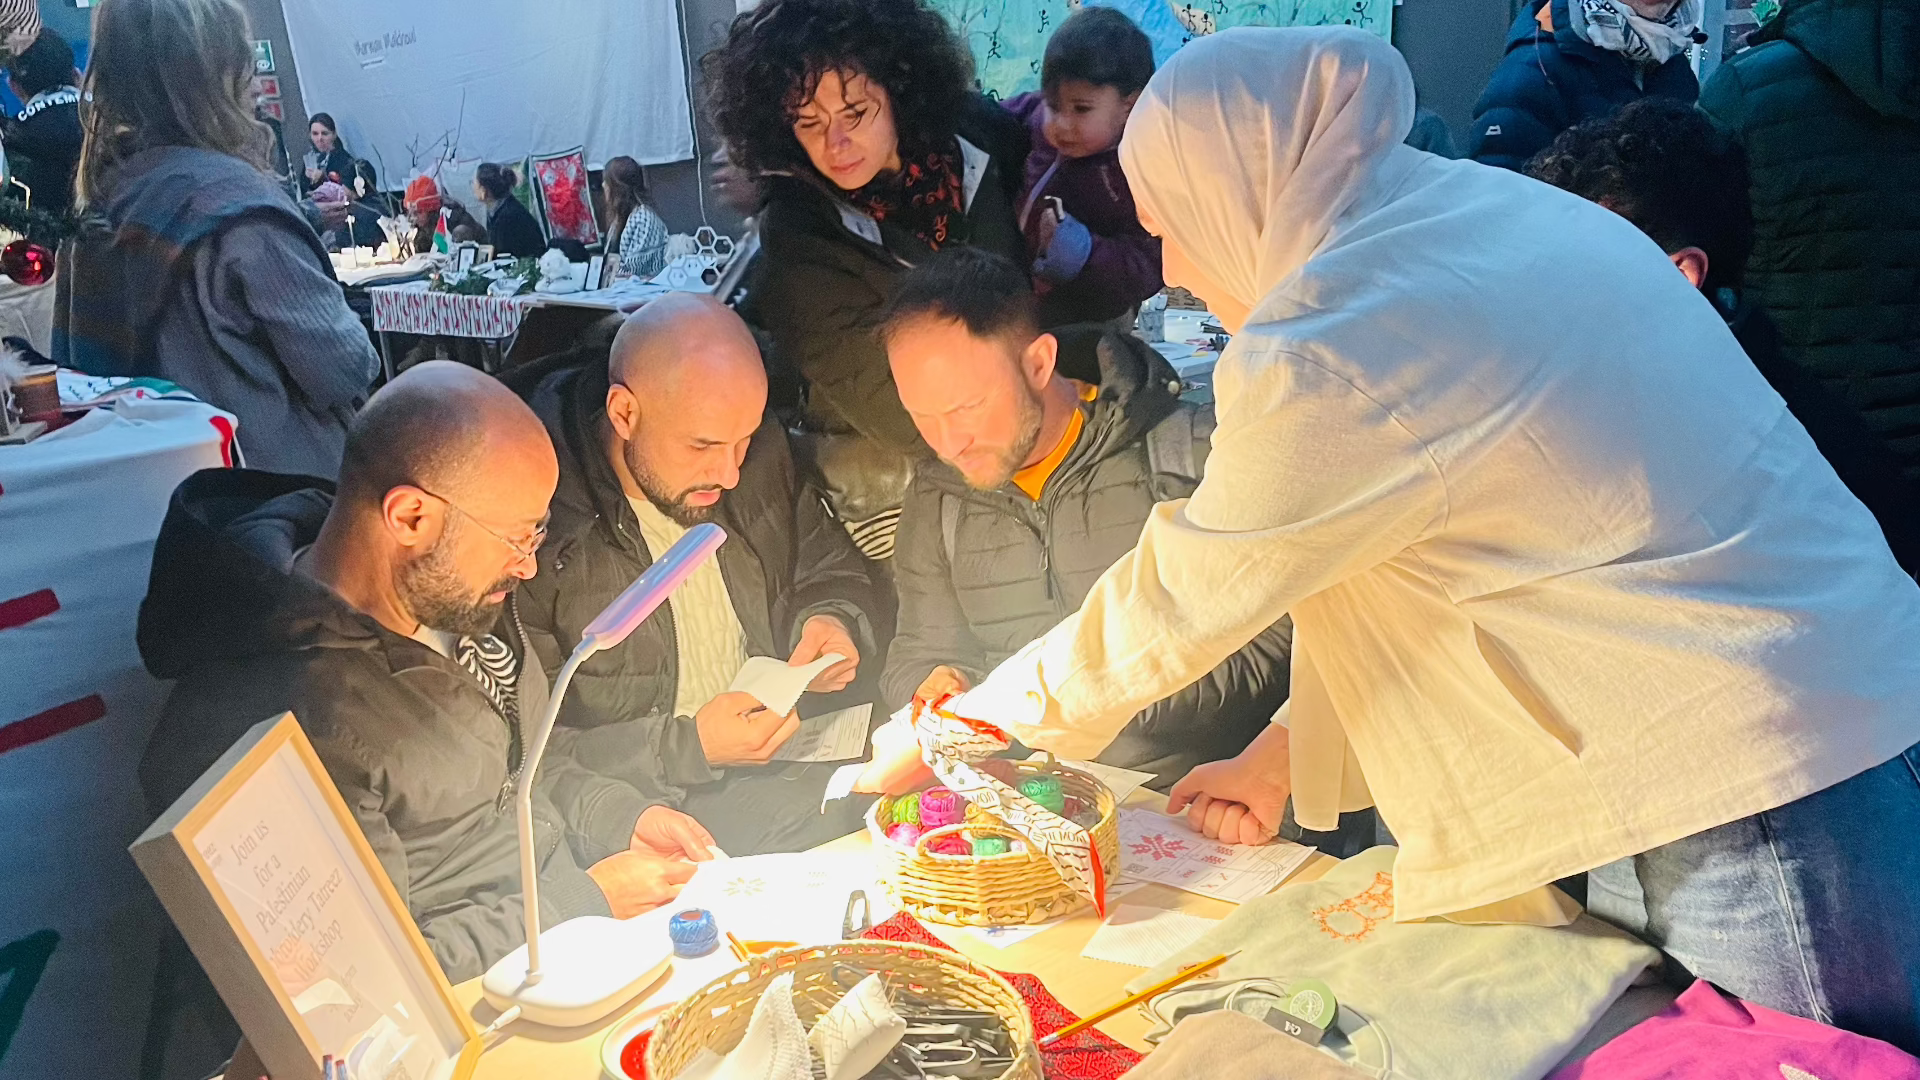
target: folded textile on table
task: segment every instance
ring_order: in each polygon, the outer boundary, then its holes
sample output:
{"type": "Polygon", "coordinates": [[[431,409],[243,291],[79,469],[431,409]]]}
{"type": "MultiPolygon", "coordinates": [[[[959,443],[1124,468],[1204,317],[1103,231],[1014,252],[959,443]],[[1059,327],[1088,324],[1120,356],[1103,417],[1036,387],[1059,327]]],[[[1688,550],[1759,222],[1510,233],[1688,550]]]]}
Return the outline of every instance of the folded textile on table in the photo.
{"type": "Polygon", "coordinates": [[[1920,1060],[1886,1043],[1729,997],[1705,981],[1697,981],[1665,1011],[1633,1027],[1586,1058],[1554,1072],[1551,1080],[1735,1080],[1750,1077],[1796,1080],[1920,1080],[1920,1060]]]}
{"type": "Polygon", "coordinates": [[[1367,1075],[1258,1020],[1231,1010],[1194,1016],[1180,1022],[1166,1040],[1136,1068],[1126,1074],[1127,1080],[1276,1080],[1366,1080],[1367,1075]]]}
{"type": "Polygon", "coordinates": [[[1382,1080],[1538,1080],[1554,1067],[1642,971],[1659,960],[1657,951],[1584,914],[1567,926],[1463,925],[1439,919],[1397,923],[1393,920],[1394,848],[1381,846],[1344,861],[1317,881],[1293,884],[1243,904],[1211,931],[1129,985],[1141,989],[1198,960],[1238,951],[1213,977],[1222,981],[1266,976],[1283,982],[1309,977],[1326,982],[1340,1003],[1340,1021],[1325,1044],[1345,1061],[1382,1080]]]}
{"type": "MultiPolygon", "coordinates": [[[[1088,1029],[1042,1050],[1042,1063],[1046,1080],[1117,1080],[1141,1061],[1140,1054],[1095,1029],[1088,1029]]],[[[1054,997],[1035,975],[1020,973],[999,972],[1021,996],[1031,1016],[1036,1038],[1051,1034],[1081,1019],[1054,997]]],[[[949,947],[917,920],[903,912],[874,927],[865,937],[945,948],[949,947]]]]}

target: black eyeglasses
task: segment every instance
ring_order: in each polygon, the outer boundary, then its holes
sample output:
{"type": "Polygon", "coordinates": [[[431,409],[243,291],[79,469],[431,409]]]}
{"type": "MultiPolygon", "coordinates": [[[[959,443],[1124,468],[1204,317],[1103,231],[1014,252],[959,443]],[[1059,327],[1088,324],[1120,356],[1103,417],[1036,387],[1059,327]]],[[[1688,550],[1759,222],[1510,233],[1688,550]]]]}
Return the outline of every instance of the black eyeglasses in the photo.
{"type": "Polygon", "coordinates": [[[518,542],[499,533],[447,497],[437,494],[414,483],[415,488],[423,493],[444,503],[486,533],[511,549],[522,559],[529,560],[534,558],[547,537],[549,519],[545,518],[538,524],[529,540],[525,542],[518,542]]]}

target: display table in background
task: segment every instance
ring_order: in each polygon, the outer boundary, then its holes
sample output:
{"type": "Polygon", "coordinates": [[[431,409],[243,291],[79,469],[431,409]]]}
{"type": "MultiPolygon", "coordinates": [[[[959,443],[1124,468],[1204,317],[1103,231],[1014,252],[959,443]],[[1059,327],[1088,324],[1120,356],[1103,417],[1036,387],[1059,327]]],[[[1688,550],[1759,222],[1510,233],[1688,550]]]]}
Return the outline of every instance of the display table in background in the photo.
{"type": "Polygon", "coordinates": [[[0,446],[0,823],[0,866],[5,866],[5,902],[0,904],[0,994],[25,998],[23,1015],[0,1009],[0,1077],[135,1076],[145,1030],[158,930],[165,917],[125,850],[150,819],[136,780],[137,765],[166,690],[144,672],[135,645],[136,617],[147,586],[152,549],[172,491],[189,473],[230,463],[233,418],[195,400],[122,401],[24,446],[0,446]]]}
{"type": "Polygon", "coordinates": [[[439,336],[487,340],[509,345],[531,312],[543,309],[560,309],[601,314],[634,310],[652,298],[670,291],[667,287],[630,279],[605,289],[562,294],[531,293],[513,296],[467,295],[433,291],[426,280],[365,287],[371,302],[373,328],[378,333],[383,366],[389,379],[396,371],[389,338],[393,332],[424,337],[439,336]]]}

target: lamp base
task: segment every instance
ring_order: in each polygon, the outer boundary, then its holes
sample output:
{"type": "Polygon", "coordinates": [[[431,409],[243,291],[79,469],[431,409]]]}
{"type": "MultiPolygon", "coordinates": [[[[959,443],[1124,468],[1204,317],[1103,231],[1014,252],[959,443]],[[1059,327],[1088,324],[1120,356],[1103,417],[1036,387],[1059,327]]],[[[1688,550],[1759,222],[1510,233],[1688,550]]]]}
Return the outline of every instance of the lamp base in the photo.
{"type": "Polygon", "coordinates": [[[542,972],[538,983],[526,984],[527,951],[524,945],[497,961],[482,978],[484,998],[499,1010],[518,1005],[524,1019],[552,1027],[574,1027],[594,1023],[632,999],[671,970],[672,952],[663,919],[656,913],[623,921],[600,916],[577,917],[544,930],[540,936],[542,972]]]}

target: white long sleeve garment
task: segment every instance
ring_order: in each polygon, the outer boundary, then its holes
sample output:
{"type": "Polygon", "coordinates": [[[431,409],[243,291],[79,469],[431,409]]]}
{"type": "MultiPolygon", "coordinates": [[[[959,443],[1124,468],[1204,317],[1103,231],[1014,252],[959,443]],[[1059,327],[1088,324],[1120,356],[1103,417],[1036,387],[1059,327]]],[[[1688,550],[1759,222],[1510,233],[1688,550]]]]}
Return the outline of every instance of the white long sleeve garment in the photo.
{"type": "MultiPolygon", "coordinates": [[[[1707,304],[1636,229],[1606,210],[1511,173],[1392,146],[1364,163],[1311,256],[1275,280],[1215,372],[1219,424],[1203,482],[1189,501],[1160,506],[1134,552],[1111,567],[1077,613],[994,672],[960,707],[1062,756],[1091,757],[1139,708],[1190,682],[1288,611],[1296,625],[1290,728],[1296,815],[1305,828],[1331,828],[1337,811],[1374,802],[1398,840],[1396,917],[1420,918],[1502,901],[1549,882],[1799,798],[1884,762],[1920,739],[1920,589],[1898,569],[1871,515],[1849,494],[1707,304]]],[[[1136,193],[1155,189],[1127,162],[1136,193]]]]}

